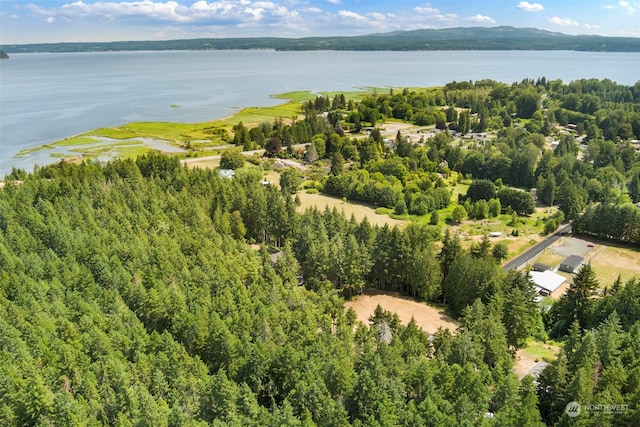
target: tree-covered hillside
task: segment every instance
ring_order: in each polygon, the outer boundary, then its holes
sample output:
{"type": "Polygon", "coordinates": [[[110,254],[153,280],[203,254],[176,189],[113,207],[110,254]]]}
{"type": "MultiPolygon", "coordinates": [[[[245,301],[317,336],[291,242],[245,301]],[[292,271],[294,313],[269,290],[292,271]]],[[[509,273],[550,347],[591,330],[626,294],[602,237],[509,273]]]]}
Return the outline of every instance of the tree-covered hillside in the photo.
{"type": "MultiPolygon", "coordinates": [[[[446,235],[441,251],[429,244],[439,235],[429,228],[411,227],[405,230],[372,227],[331,211],[296,214],[291,196],[260,184],[261,173],[239,171],[234,179],[221,179],[214,170],[186,169],[175,159],[154,154],[131,160],[117,160],[107,164],[53,165],[24,177],[22,183],[9,181],[0,194],[0,417],[1,425],[258,425],[538,425],[561,417],[554,408],[571,395],[573,380],[547,373],[554,395],[542,394],[545,411],[539,411],[537,389],[530,376],[519,382],[512,372],[512,353],[529,335],[543,335],[541,314],[534,304],[531,284],[522,273],[502,273],[485,244],[465,252],[455,236],[446,235]],[[370,326],[355,326],[353,313],[344,313],[340,294],[358,291],[349,287],[373,281],[376,276],[380,286],[424,290],[426,298],[444,294],[462,323],[460,331],[440,331],[430,340],[413,322],[404,327],[393,314],[377,309],[370,326]],[[279,247],[283,254],[273,264],[266,247],[279,247]],[[306,287],[297,285],[299,273],[305,274],[306,287]],[[249,241],[261,244],[261,250],[251,249],[249,241]],[[446,279],[440,284],[439,269],[446,279]]],[[[580,381],[596,373],[617,382],[601,380],[580,389],[581,396],[608,402],[636,402],[639,397],[637,331],[637,282],[613,293],[606,312],[626,310],[622,323],[612,314],[605,325],[580,338],[585,346],[601,333],[610,339],[600,353],[598,343],[584,359],[567,352],[568,363],[582,367],[580,381]],[[607,394],[615,385],[621,386],[618,394],[607,394]]],[[[639,420],[635,408],[617,418],[606,418],[619,425],[632,425],[639,420]]],[[[586,418],[588,426],[603,420],[586,418]]],[[[584,318],[596,324],[601,316],[584,318]]]]}
{"type": "Polygon", "coordinates": [[[640,52],[640,39],[631,37],[608,37],[589,35],[580,35],[574,36],[530,28],[518,28],[502,26],[491,28],[476,27],[466,28],[426,29],[356,36],[291,38],[219,38],[155,41],[91,42],[53,43],[16,45],[3,45],[2,48],[9,53],[42,52],[79,52],[114,51],[243,49],[306,50],[393,51],[434,50],[559,50],[625,52],[640,52]]]}

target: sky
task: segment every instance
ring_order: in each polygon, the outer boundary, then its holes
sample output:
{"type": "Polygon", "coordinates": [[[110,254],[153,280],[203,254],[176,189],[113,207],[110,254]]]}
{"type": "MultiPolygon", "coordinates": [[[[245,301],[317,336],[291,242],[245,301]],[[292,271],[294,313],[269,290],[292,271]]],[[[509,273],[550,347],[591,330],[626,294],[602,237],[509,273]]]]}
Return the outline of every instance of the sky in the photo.
{"type": "Polygon", "coordinates": [[[505,25],[517,27],[531,27],[569,34],[589,34],[640,37],[640,0],[545,0],[541,1],[485,0],[436,0],[428,2],[407,0],[131,0],[0,0],[0,44],[16,44],[91,41],[154,40],[219,37],[294,37],[356,35],[417,29],[484,26],[489,27],[505,25]]]}

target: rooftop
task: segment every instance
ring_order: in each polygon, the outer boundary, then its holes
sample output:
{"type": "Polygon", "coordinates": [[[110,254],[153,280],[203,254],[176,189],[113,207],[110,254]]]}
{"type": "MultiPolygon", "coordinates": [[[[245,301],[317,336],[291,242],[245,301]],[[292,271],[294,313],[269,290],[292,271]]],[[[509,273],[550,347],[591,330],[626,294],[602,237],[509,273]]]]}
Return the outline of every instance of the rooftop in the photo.
{"type": "Polygon", "coordinates": [[[570,255],[561,262],[562,265],[566,265],[575,268],[579,267],[584,261],[584,258],[576,255],[570,255]]]}
{"type": "Polygon", "coordinates": [[[550,270],[539,272],[541,271],[532,271],[529,273],[533,282],[537,288],[543,289],[549,293],[553,293],[557,289],[566,281],[566,278],[550,270]]]}

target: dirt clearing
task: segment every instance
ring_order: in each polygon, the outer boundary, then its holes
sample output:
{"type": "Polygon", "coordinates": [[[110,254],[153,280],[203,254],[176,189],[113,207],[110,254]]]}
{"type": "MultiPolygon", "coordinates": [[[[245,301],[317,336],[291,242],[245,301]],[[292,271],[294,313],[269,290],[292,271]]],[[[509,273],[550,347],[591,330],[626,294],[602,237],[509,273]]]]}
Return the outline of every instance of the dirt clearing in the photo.
{"type": "Polygon", "coordinates": [[[516,358],[513,370],[520,380],[526,375],[531,373],[534,377],[540,374],[540,370],[548,363],[554,361],[560,351],[560,347],[557,343],[551,342],[545,343],[537,341],[530,341],[527,347],[520,349],[516,352],[516,358]]]}
{"type": "Polygon", "coordinates": [[[314,206],[320,210],[324,210],[327,205],[330,209],[337,208],[338,212],[342,211],[348,219],[353,214],[358,221],[362,221],[366,217],[371,224],[381,226],[387,223],[390,227],[397,226],[402,227],[408,222],[391,218],[387,215],[377,214],[373,208],[364,204],[353,202],[344,202],[340,199],[319,193],[314,194],[310,194],[303,190],[297,193],[300,198],[301,204],[298,209],[301,213],[307,209],[314,206]]]}
{"type": "Polygon", "coordinates": [[[191,158],[185,159],[181,161],[184,165],[191,167],[208,168],[215,168],[220,166],[220,161],[221,155],[212,155],[214,156],[209,156],[197,158],[191,158]]]}
{"type": "Polygon", "coordinates": [[[345,311],[349,308],[353,308],[357,315],[357,319],[367,325],[369,325],[368,319],[374,312],[378,304],[384,309],[397,314],[404,325],[408,324],[413,316],[419,327],[429,334],[435,333],[439,327],[447,328],[454,333],[457,327],[455,320],[443,313],[441,309],[436,308],[410,298],[394,293],[383,292],[375,289],[365,289],[362,295],[356,299],[345,302],[345,311]]]}

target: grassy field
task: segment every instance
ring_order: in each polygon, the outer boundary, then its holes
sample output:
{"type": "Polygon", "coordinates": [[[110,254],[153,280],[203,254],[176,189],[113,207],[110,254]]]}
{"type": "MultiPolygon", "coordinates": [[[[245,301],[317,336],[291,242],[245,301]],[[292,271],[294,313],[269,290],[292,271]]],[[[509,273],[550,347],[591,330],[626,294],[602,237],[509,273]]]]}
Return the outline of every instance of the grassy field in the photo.
{"type": "Polygon", "coordinates": [[[542,263],[548,265],[552,267],[558,266],[564,258],[563,256],[554,253],[548,250],[546,250],[536,258],[536,262],[542,263]]]}
{"type": "Polygon", "coordinates": [[[591,264],[602,288],[611,286],[619,275],[623,283],[625,283],[635,277],[640,278],[640,251],[634,248],[617,245],[609,243],[598,243],[595,248],[592,257],[586,257],[591,264]]]}
{"type": "Polygon", "coordinates": [[[452,201],[458,202],[458,195],[463,194],[461,195],[466,195],[467,192],[470,185],[470,183],[457,183],[451,188],[452,196],[452,201]]]}
{"type": "Polygon", "coordinates": [[[269,107],[250,107],[244,108],[237,113],[221,120],[222,121],[232,126],[242,122],[247,126],[256,125],[263,122],[271,122],[277,118],[282,118],[291,120],[292,118],[299,119],[301,112],[301,104],[297,102],[288,102],[286,103],[269,107]]]}
{"type": "Polygon", "coordinates": [[[62,140],[56,143],[55,146],[64,147],[87,145],[97,144],[98,142],[97,140],[91,137],[87,136],[77,136],[62,140]]]}
{"type": "Polygon", "coordinates": [[[288,100],[298,103],[316,99],[316,95],[309,91],[294,91],[290,92],[286,92],[281,94],[273,95],[272,98],[288,100]]]}
{"type": "Polygon", "coordinates": [[[182,159],[182,163],[190,167],[209,168],[216,168],[220,166],[220,156],[209,156],[207,157],[182,159]]]}
{"type": "Polygon", "coordinates": [[[561,347],[561,343],[556,342],[551,340],[545,343],[538,341],[531,340],[527,343],[527,347],[523,348],[522,351],[524,354],[536,360],[543,360],[547,362],[553,362],[557,357],[561,347]]]}
{"type": "MultiPolygon", "coordinates": [[[[500,238],[492,238],[493,243],[503,241],[507,244],[510,258],[522,253],[546,237],[542,232],[543,231],[542,218],[549,215],[544,208],[538,208],[536,212],[528,217],[517,217],[518,225],[515,227],[511,224],[513,218],[509,215],[503,214],[497,217],[480,220],[465,220],[459,225],[451,228],[462,235],[462,243],[467,247],[472,243],[481,240],[485,234],[489,234],[492,232],[498,232],[502,233],[500,238]],[[511,235],[515,228],[518,230],[518,236],[511,235]]],[[[445,209],[439,211],[441,220],[443,220],[450,215],[456,205],[453,204],[445,209]]]]}
{"type": "Polygon", "coordinates": [[[356,202],[344,202],[338,198],[319,193],[314,194],[310,194],[303,190],[298,192],[301,204],[297,210],[302,211],[314,206],[321,210],[328,206],[330,210],[335,207],[338,211],[342,211],[349,218],[353,214],[358,221],[362,220],[366,217],[371,224],[381,226],[385,224],[389,224],[389,226],[403,226],[408,223],[405,221],[394,219],[386,215],[377,214],[374,208],[364,204],[356,202]]]}

